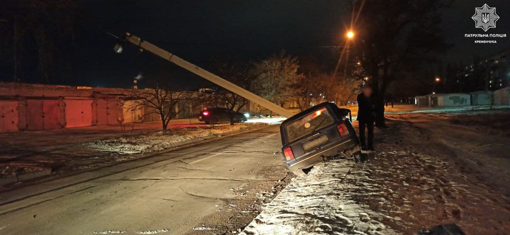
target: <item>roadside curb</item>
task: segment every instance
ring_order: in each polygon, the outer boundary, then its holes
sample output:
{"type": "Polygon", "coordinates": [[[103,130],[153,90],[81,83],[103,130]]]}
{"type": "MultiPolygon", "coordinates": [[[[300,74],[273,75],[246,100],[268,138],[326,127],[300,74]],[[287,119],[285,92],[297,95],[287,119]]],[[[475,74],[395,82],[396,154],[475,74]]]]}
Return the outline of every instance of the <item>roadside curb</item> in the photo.
{"type": "Polygon", "coordinates": [[[21,182],[28,181],[34,179],[40,178],[46,176],[51,175],[52,173],[51,169],[44,169],[46,170],[35,172],[29,172],[27,173],[14,176],[5,178],[0,178],[0,188],[6,185],[21,182]]]}

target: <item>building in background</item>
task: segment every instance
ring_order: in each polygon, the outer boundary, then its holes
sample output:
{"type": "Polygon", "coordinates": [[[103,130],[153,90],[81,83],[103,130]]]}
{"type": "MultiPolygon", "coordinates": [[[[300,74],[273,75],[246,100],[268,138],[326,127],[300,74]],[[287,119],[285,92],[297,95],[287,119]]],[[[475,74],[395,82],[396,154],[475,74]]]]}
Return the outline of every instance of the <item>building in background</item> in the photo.
{"type": "MultiPolygon", "coordinates": [[[[141,102],[131,94],[144,91],[139,89],[104,88],[73,86],[9,83],[0,83],[0,133],[7,132],[56,129],[104,125],[119,125],[138,122],[157,121],[161,118],[148,108],[137,104],[141,102]]],[[[203,107],[194,107],[193,103],[186,100],[176,106],[176,110],[182,110],[176,118],[190,118],[203,107]]]]}
{"type": "MultiPolygon", "coordinates": [[[[473,64],[467,66],[462,70],[458,72],[455,81],[462,92],[471,92],[483,90],[492,91],[497,90],[510,85],[510,50],[506,50],[491,56],[482,58],[475,58],[473,64]]],[[[449,86],[453,86],[455,88],[456,85],[450,81],[449,86]]]]}

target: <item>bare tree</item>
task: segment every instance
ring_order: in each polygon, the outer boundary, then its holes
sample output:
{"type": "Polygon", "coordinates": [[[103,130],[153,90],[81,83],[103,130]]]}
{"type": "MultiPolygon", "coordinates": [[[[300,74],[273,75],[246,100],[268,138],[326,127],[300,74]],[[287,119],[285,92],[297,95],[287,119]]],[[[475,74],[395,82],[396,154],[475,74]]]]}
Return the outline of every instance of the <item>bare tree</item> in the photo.
{"type": "Polygon", "coordinates": [[[300,58],[300,64],[299,71],[302,75],[293,87],[298,108],[302,111],[316,104],[327,101],[334,102],[339,105],[343,105],[354,98],[355,94],[359,91],[361,81],[356,80],[350,76],[337,74],[336,76],[329,73],[325,72],[326,68],[318,63],[315,58],[308,56],[300,58]]]}
{"type": "Polygon", "coordinates": [[[325,93],[326,97],[329,101],[334,101],[338,105],[346,105],[348,101],[356,100],[356,96],[360,91],[361,81],[351,77],[347,76],[341,76],[333,77],[332,75],[328,74],[324,76],[323,82],[324,80],[327,88],[325,93]]]}
{"type": "Polygon", "coordinates": [[[259,74],[257,79],[254,83],[255,89],[259,95],[273,102],[283,106],[285,102],[293,99],[296,93],[296,84],[302,81],[303,76],[298,73],[299,65],[297,58],[292,56],[286,55],[284,51],[280,53],[272,56],[255,64],[254,69],[255,73],[259,74]]]}
{"type": "Polygon", "coordinates": [[[161,121],[163,133],[168,133],[168,125],[171,120],[176,118],[183,110],[178,108],[179,103],[191,103],[196,98],[196,94],[186,91],[178,91],[172,90],[168,83],[156,83],[150,88],[136,90],[132,90],[129,99],[136,100],[135,105],[131,108],[135,109],[141,106],[145,108],[145,116],[152,115],[158,115],[161,121]]]}
{"type": "Polygon", "coordinates": [[[317,82],[322,69],[317,61],[314,57],[309,56],[305,56],[301,58],[300,57],[300,61],[298,73],[303,74],[298,79],[298,81],[293,85],[294,93],[295,91],[294,97],[296,101],[298,108],[303,111],[311,107],[313,103],[315,97],[322,93],[322,87],[317,86],[317,82]]]}
{"type": "MultiPolygon", "coordinates": [[[[224,61],[216,60],[216,67],[218,75],[231,82],[247,90],[251,90],[252,84],[260,75],[259,71],[254,71],[251,67],[250,63],[237,60],[224,61]]],[[[248,104],[248,100],[241,96],[231,91],[224,89],[219,89],[215,97],[219,106],[223,106],[229,110],[229,117],[230,125],[234,125],[236,114],[240,112],[240,110],[248,104]]]]}
{"type": "Polygon", "coordinates": [[[440,11],[449,5],[450,0],[374,0],[366,4],[362,1],[356,1],[354,5],[356,9],[362,8],[358,21],[353,22],[357,35],[351,48],[355,56],[355,60],[351,67],[359,66],[362,70],[354,69],[354,71],[361,71],[358,75],[360,80],[368,76],[368,82],[373,86],[376,110],[376,126],[385,126],[384,117],[384,101],[387,89],[395,81],[409,77],[411,71],[417,71],[422,65],[433,62],[437,54],[449,48],[443,39],[443,33],[440,27],[440,11]]]}
{"type": "Polygon", "coordinates": [[[314,105],[324,102],[334,102],[338,105],[345,105],[349,100],[353,100],[359,90],[361,81],[345,76],[341,77],[337,75],[336,77],[328,73],[320,73],[312,77],[304,76],[303,81],[296,84],[294,90],[297,92],[295,96],[299,108],[302,111],[314,105]]]}

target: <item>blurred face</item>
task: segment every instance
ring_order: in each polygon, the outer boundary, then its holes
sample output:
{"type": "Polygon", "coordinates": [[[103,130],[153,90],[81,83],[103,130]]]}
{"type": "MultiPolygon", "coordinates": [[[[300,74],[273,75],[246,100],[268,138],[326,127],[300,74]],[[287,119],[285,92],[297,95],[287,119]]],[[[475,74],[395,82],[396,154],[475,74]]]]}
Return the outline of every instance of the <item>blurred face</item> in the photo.
{"type": "Polygon", "coordinates": [[[363,93],[365,97],[370,97],[372,93],[372,89],[370,87],[366,87],[363,89],[363,93]]]}

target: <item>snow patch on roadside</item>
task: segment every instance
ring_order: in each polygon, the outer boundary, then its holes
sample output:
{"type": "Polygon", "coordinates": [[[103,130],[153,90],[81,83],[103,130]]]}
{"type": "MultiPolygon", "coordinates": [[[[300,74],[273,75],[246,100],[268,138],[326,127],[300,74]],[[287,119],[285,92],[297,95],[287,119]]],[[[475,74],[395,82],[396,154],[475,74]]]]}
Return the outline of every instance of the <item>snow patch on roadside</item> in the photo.
{"type": "Polygon", "coordinates": [[[108,230],[104,231],[97,231],[93,233],[95,234],[122,234],[126,233],[126,231],[114,230],[108,230]]]}
{"type": "Polygon", "coordinates": [[[217,230],[217,229],[213,227],[204,226],[200,226],[198,227],[194,227],[193,230],[198,231],[210,231],[217,230]]]}
{"type": "Polygon", "coordinates": [[[167,233],[171,231],[168,229],[160,229],[158,230],[153,230],[141,231],[137,231],[136,234],[152,234],[167,233]]]}
{"type": "Polygon", "coordinates": [[[356,186],[347,183],[345,179],[353,176],[349,173],[356,166],[354,162],[344,159],[340,159],[323,164],[317,165],[307,176],[295,178],[274,200],[263,207],[263,212],[250,223],[241,234],[361,234],[396,234],[393,230],[381,223],[383,216],[372,211],[367,206],[356,203],[350,191],[357,190],[356,186]]]}
{"type": "Polygon", "coordinates": [[[154,152],[176,147],[183,144],[212,137],[224,135],[261,127],[267,124],[238,124],[233,126],[227,125],[216,126],[212,128],[170,130],[174,133],[165,135],[161,131],[145,135],[137,136],[131,136],[112,139],[101,140],[93,142],[85,143],[86,146],[100,151],[117,153],[121,155],[129,155],[154,152]]]}
{"type": "MultiPolygon", "coordinates": [[[[140,231],[136,231],[133,233],[138,234],[154,234],[167,233],[171,231],[168,229],[160,229],[158,230],[154,230],[140,231]]],[[[105,231],[95,231],[94,234],[123,234],[127,233],[127,231],[121,230],[107,230],[105,231]]]]}

